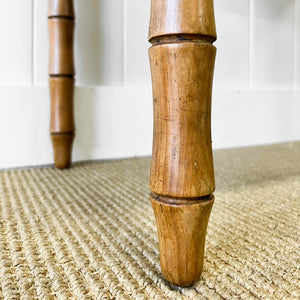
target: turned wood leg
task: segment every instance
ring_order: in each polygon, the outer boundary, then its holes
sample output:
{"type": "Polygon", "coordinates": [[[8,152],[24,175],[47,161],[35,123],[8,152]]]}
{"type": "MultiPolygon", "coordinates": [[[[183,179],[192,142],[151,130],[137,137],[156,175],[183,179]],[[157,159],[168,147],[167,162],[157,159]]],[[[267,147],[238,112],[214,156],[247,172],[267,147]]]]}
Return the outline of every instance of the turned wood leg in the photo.
{"type": "Polygon", "coordinates": [[[49,30],[50,53],[49,70],[49,84],[51,100],[51,116],[50,131],[53,147],[55,164],[57,168],[61,169],[70,167],[71,163],[71,155],[75,129],[73,107],[74,81],[75,70],[74,70],[73,47],[74,23],[74,17],[73,0],[49,0],[48,20],[49,30]]]}
{"type": "Polygon", "coordinates": [[[199,280],[202,271],[204,254],[204,248],[207,225],[214,199],[212,194],[215,188],[211,139],[211,99],[214,65],[216,50],[212,44],[216,38],[214,15],[213,0],[152,0],[149,39],[152,46],[149,50],[153,90],[154,121],[153,138],[153,152],[150,177],[151,199],[156,219],[158,229],[161,267],[163,274],[170,283],[182,286],[188,286],[199,280]]]}

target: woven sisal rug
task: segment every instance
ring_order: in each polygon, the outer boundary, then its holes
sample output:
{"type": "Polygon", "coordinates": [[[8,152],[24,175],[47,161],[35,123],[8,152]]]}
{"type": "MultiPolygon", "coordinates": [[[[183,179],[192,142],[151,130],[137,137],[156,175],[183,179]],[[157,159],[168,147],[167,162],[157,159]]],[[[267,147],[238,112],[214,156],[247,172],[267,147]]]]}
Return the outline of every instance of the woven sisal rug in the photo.
{"type": "Polygon", "coordinates": [[[217,190],[215,194],[216,198],[208,228],[204,266],[201,280],[192,287],[184,288],[169,285],[160,273],[158,246],[155,221],[148,195],[149,158],[128,159],[124,160],[81,163],[75,164],[71,170],[59,171],[51,167],[0,172],[0,299],[290,299],[300,299],[300,143],[278,145],[219,151],[214,153],[217,190]]]}

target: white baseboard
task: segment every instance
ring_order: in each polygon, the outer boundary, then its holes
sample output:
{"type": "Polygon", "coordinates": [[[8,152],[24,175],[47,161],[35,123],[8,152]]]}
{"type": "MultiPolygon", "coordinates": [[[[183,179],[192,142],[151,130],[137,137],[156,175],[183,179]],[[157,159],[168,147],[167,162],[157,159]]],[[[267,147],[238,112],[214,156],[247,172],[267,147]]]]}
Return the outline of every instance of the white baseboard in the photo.
{"type": "MultiPolygon", "coordinates": [[[[77,87],[75,93],[76,136],[74,145],[73,156],[74,161],[97,159],[111,159],[115,158],[150,155],[152,148],[152,102],[151,87],[77,87]]],[[[213,147],[216,149],[300,140],[300,92],[291,90],[268,91],[264,90],[215,90],[213,96],[213,115],[212,119],[213,147]]],[[[1,139],[0,156],[0,168],[22,167],[49,164],[53,164],[52,145],[49,137],[50,105],[48,87],[0,87],[0,135],[1,139]]]]}
{"type": "Polygon", "coordinates": [[[300,140],[300,92],[293,90],[215,90],[213,97],[212,128],[213,144],[213,148],[225,148],[240,147],[256,145],[287,142],[290,141],[300,140]]]}

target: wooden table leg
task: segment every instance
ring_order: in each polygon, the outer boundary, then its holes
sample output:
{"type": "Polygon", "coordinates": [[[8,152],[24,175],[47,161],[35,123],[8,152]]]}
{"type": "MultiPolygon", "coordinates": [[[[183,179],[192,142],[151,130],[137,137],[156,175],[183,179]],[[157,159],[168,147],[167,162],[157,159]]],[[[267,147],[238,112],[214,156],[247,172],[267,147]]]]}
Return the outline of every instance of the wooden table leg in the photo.
{"type": "Polygon", "coordinates": [[[211,139],[211,99],[214,65],[216,50],[212,44],[216,38],[214,15],[213,0],[152,0],[149,40],[153,45],[149,50],[153,90],[154,120],[153,152],[150,177],[151,199],[158,228],[161,268],[164,275],[169,282],[180,286],[188,286],[199,280],[203,265],[204,248],[207,225],[214,199],[212,194],[215,188],[211,139]]]}
{"type": "Polygon", "coordinates": [[[74,17],[73,0],[50,0],[49,5],[48,18],[50,49],[49,74],[49,83],[51,99],[51,119],[50,130],[54,153],[55,166],[60,169],[70,167],[71,163],[71,155],[75,129],[73,107],[74,81],[74,76],[75,72],[74,68],[73,49],[74,21],[74,17]]]}

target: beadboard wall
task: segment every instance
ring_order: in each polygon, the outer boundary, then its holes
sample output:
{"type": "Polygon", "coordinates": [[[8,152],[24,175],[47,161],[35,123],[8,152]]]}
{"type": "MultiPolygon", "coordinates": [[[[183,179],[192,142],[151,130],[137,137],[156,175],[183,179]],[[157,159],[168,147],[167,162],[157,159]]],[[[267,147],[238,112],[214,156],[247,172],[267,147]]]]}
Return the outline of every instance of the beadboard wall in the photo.
{"type": "MultiPolygon", "coordinates": [[[[215,9],[218,40],[215,44],[218,48],[215,71],[212,127],[214,148],[224,148],[300,140],[300,0],[215,0],[215,9]]],[[[73,160],[103,159],[150,155],[152,146],[152,102],[150,73],[147,50],[149,46],[147,40],[150,0],[75,0],[76,18],[75,50],[76,70],[75,110],[77,133],[73,153],[73,160]]],[[[9,0],[1,5],[0,32],[1,39],[0,56],[0,168],[53,164],[51,141],[49,137],[50,101],[47,83],[48,53],[47,0],[9,0]]]]}

